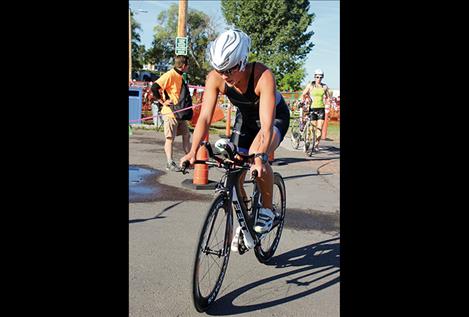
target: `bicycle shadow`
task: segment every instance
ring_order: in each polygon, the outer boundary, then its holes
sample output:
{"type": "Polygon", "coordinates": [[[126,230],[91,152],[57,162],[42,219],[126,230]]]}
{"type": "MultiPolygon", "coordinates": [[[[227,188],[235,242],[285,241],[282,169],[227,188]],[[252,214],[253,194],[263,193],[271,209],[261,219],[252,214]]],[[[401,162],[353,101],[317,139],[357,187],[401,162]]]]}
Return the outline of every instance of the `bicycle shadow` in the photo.
{"type": "Polygon", "coordinates": [[[312,176],[324,176],[335,175],[332,173],[320,173],[322,174],[316,173],[312,173],[308,174],[294,175],[282,177],[285,181],[286,180],[297,178],[312,176]]]}
{"type": "Polygon", "coordinates": [[[274,257],[267,265],[278,268],[295,267],[301,267],[298,269],[283,273],[256,281],[231,292],[216,300],[206,313],[209,315],[227,315],[240,314],[259,310],[279,305],[310,295],[340,282],[340,275],[317,286],[292,295],[258,304],[239,306],[234,304],[234,301],[243,294],[259,286],[300,273],[304,274],[286,281],[285,288],[287,289],[296,285],[302,289],[327,277],[340,274],[340,241],[333,243],[329,243],[341,239],[338,237],[299,248],[274,257]]]}
{"type": "Polygon", "coordinates": [[[340,156],[334,156],[332,157],[307,157],[303,158],[291,157],[285,157],[277,158],[273,161],[272,165],[287,165],[301,162],[314,161],[326,161],[331,160],[340,159],[340,156]]]}
{"type": "Polygon", "coordinates": [[[151,220],[158,219],[166,218],[165,216],[161,216],[162,214],[176,206],[182,203],[184,201],[181,201],[169,206],[164,209],[159,213],[153,217],[145,219],[135,219],[129,220],[129,224],[143,222],[151,220]]]}

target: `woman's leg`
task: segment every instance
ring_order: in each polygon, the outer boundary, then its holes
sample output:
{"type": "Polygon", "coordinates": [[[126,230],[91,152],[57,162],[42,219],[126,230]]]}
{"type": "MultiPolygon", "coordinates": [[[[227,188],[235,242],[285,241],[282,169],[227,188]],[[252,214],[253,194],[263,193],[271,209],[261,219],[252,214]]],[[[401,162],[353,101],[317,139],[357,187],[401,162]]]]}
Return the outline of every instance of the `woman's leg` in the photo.
{"type": "Polygon", "coordinates": [[[316,140],[315,145],[316,149],[318,149],[320,140],[321,140],[322,135],[322,131],[324,122],[324,120],[320,119],[318,121],[317,119],[315,126],[316,124],[316,140]]]}
{"type": "MultiPolygon", "coordinates": [[[[272,209],[272,202],[273,180],[273,171],[271,167],[269,161],[265,165],[265,173],[262,174],[262,177],[259,177],[257,182],[262,196],[262,204],[264,208],[272,209]]],[[[274,152],[277,147],[279,146],[281,137],[280,132],[277,127],[274,126],[273,131],[273,136],[267,152],[268,156],[269,155],[274,152]]],[[[261,140],[262,136],[260,130],[251,145],[249,150],[249,154],[258,153],[261,144],[261,140]]]]}

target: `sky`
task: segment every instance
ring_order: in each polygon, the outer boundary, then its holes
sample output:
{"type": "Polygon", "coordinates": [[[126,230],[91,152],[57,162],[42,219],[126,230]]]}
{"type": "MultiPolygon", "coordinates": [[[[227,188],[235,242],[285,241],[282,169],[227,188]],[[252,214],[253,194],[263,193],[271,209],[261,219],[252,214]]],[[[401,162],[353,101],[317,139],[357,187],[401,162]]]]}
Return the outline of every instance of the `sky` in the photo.
{"type": "MultiPolygon", "coordinates": [[[[315,45],[307,57],[305,62],[306,76],[301,84],[303,85],[312,80],[315,69],[319,68],[323,70],[324,74],[323,84],[325,83],[332,89],[340,89],[340,1],[330,0],[310,0],[310,6],[309,13],[315,13],[316,17],[306,31],[313,31],[314,33],[310,41],[315,45]]],[[[146,49],[150,48],[153,38],[153,27],[155,26],[157,17],[160,12],[168,9],[171,4],[179,4],[179,0],[148,0],[140,1],[130,0],[129,5],[134,14],[134,18],[141,26],[140,36],[141,38],[141,44],[145,45],[146,49]]],[[[223,32],[227,26],[224,20],[219,0],[188,0],[188,7],[202,11],[213,18],[217,27],[217,31],[223,32]]]]}

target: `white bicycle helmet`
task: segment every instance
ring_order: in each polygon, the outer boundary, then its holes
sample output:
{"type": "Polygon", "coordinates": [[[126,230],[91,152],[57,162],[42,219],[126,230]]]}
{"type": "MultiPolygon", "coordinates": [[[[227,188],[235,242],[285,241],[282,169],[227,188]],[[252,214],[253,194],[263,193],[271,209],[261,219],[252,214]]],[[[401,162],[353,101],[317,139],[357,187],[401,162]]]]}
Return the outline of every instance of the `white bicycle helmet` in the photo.
{"type": "Polygon", "coordinates": [[[324,72],[320,69],[316,69],[314,73],[314,75],[322,75],[324,78],[324,72]]]}
{"type": "Polygon", "coordinates": [[[219,35],[209,46],[209,59],[212,66],[219,71],[224,71],[234,67],[239,64],[239,71],[244,71],[246,65],[251,44],[251,40],[249,36],[240,30],[234,29],[232,30],[228,30],[219,35]]]}

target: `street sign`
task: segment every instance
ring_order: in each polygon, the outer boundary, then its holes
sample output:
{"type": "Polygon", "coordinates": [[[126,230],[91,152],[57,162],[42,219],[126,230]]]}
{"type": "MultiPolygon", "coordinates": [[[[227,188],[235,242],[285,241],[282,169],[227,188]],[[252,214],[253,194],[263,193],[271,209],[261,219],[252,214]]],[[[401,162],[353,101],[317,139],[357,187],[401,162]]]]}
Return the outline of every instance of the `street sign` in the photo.
{"type": "Polygon", "coordinates": [[[176,37],[175,52],[176,55],[187,55],[188,39],[188,37],[176,37]]]}

